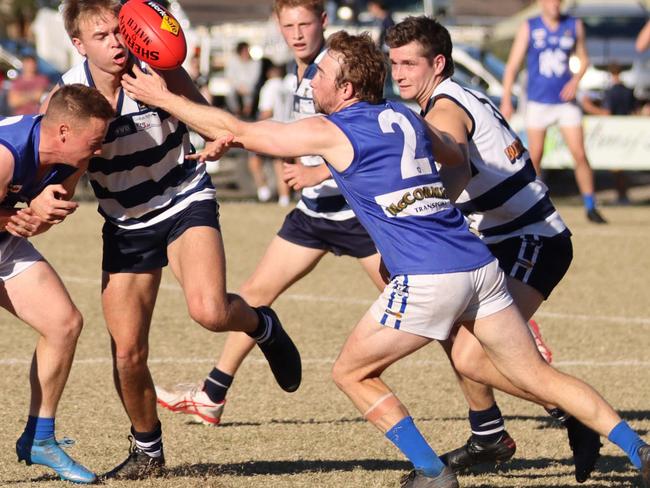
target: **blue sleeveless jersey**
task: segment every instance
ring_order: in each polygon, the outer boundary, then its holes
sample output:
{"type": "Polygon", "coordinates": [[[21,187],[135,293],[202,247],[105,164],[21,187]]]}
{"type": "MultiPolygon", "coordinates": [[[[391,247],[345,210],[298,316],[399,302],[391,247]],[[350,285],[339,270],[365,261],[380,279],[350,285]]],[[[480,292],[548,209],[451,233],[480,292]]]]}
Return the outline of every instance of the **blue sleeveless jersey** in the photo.
{"type": "Polygon", "coordinates": [[[562,16],[557,29],[552,31],[547,27],[540,16],[528,19],[529,33],[529,41],[527,57],[528,81],[527,89],[528,99],[540,103],[554,104],[565,103],[560,97],[560,91],[573,76],[569,68],[569,58],[575,47],[577,37],[576,32],[576,19],[568,16],[562,16]]]}
{"type": "Polygon", "coordinates": [[[19,116],[0,118],[0,144],[9,149],[14,158],[14,167],[13,176],[5,198],[0,204],[4,207],[13,207],[19,202],[28,202],[40,193],[47,185],[60,183],[75,172],[76,168],[63,164],[55,164],[49,172],[41,179],[37,181],[36,176],[40,161],[39,154],[40,131],[42,115],[19,116]]]}
{"type": "Polygon", "coordinates": [[[432,156],[435,152],[427,135],[427,124],[417,115],[402,104],[390,102],[375,104],[359,102],[327,117],[344,132],[354,148],[354,157],[350,166],[340,173],[331,167],[334,179],[356,215],[373,239],[391,275],[448,273],[473,270],[482,266],[494,259],[483,243],[469,231],[461,212],[451,205],[441,182],[432,156]]]}

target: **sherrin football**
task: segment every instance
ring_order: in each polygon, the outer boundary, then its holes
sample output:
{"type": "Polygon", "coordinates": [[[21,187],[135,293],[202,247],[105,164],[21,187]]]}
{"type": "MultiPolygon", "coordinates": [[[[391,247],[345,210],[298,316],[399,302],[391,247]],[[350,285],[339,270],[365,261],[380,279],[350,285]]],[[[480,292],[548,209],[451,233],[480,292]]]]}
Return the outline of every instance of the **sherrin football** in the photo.
{"type": "Polygon", "coordinates": [[[165,70],[177,68],[184,62],[187,52],[187,47],[185,37],[179,23],[172,14],[158,3],[151,0],[129,0],[121,8],[119,16],[119,28],[122,36],[129,50],[138,58],[154,68],[165,70]]]}

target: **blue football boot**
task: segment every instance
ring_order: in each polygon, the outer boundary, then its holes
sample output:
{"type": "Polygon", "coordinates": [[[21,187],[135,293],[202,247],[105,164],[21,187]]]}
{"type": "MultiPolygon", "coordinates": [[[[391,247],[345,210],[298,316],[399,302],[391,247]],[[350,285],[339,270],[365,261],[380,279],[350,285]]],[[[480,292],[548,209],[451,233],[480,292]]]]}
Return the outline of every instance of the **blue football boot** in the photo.
{"type": "Polygon", "coordinates": [[[64,452],[61,446],[65,447],[75,444],[73,440],[65,438],[61,441],[58,441],[53,437],[43,440],[33,440],[23,433],[16,443],[16,452],[18,456],[18,461],[24,461],[28,465],[36,464],[46,466],[51,468],[58,474],[61,479],[77,483],[93,483],[97,481],[96,475],[75,461],[64,452]]]}

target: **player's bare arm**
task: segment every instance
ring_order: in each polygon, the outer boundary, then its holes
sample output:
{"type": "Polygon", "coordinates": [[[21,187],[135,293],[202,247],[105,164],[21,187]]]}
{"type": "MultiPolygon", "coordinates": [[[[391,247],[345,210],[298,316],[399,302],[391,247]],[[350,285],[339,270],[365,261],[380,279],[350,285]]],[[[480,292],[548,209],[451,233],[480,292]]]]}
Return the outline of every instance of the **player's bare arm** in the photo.
{"type": "Polygon", "coordinates": [[[283,165],[283,179],[289,186],[295,190],[300,190],[306,187],[314,186],[330,178],[331,178],[331,173],[326,164],[323,164],[315,166],[305,166],[299,162],[294,164],[285,162],[283,165]]]}
{"type": "Polygon", "coordinates": [[[279,157],[297,157],[307,155],[318,155],[323,157],[339,171],[344,170],[352,162],[353,152],[352,145],[340,129],[323,117],[313,117],[290,123],[283,123],[272,121],[264,121],[251,123],[242,121],[225,111],[212,107],[196,104],[185,98],[171,92],[162,78],[155,73],[144,73],[134,66],[134,76],[125,74],[122,79],[122,85],[130,96],[146,104],[160,107],[188,125],[205,137],[215,139],[230,134],[234,136],[233,144],[240,145],[249,150],[279,157]]]}
{"type": "Polygon", "coordinates": [[[585,43],[585,33],[583,24],[580,20],[576,20],[576,39],[575,54],[580,62],[580,66],[579,70],[563,88],[560,94],[561,99],[565,101],[570,101],[575,99],[579,83],[588,68],[590,63],[585,43]]]}
{"type": "Polygon", "coordinates": [[[471,173],[469,165],[468,135],[472,130],[472,122],[467,114],[455,103],[450,100],[442,98],[437,100],[434,106],[427,114],[425,118],[429,125],[433,142],[435,160],[441,165],[439,172],[448,194],[453,202],[457,199],[471,178],[471,173]]]}
{"type": "MultiPolygon", "coordinates": [[[[9,149],[2,145],[0,145],[0,203],[7,195],[8,187],[12,179],[14,167],[14,158],[9,149]]],[[[10,231],[6,226],[10,218],[16,213],[15,209],[0,208],[0,231],[5,230],[10,231]]]]}
{"type": "Polygon", "coordinates": [[[514,40],[505,68],[503,80],[503,97],[501,102],[500,111],[507,120],[513,115],[513,108],[511,99],[513,86],[520,67],[526,55],[528,47],[529,29],[528,22],[524,22],[520,27],[514,40]]]}

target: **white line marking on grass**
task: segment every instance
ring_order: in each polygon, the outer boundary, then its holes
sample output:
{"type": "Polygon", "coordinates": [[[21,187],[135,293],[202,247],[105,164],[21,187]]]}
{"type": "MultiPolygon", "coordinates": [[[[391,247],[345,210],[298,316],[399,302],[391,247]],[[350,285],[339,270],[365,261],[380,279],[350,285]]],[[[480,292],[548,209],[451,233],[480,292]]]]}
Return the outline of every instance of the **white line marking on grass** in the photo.
{"type": "MultiPolygon", "coordinates": [[[[540,311],[536,313],[536,316],[542,317],[606,322],[635,325],[650,325],[650,318],[646,317],[634,317],[576,314],[540,311]]],[[[290,300],[310,302],[333,303],[341,303],[365,305],[369,305],[373,303],[374,299],[357,298],[348,296],[344,297],[338,297],[323,295],[316,295],[287,293],[280,296],[278,300],[290,300]]],[[[94,284],[99,285],[100,281],[95,279],[69,276],[62,277],[64,282],[70,282],[94,284]]],[[[180,291],[181,287],[176,283],[161,283],[160,288],[165,290],[180,291]]]]}

